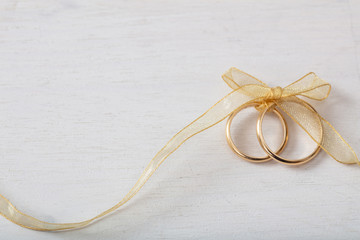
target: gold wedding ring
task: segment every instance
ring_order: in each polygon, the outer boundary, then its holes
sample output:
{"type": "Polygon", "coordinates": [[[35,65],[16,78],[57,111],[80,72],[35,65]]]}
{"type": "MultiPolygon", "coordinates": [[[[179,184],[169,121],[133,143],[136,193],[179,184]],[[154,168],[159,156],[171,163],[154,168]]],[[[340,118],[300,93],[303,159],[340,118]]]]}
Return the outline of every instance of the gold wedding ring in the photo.
{"type": "MultiPolygon", "coordinates": [[[[227,141],[230,147],[237,155],[246,160],[252,162],[265,162],[273,159],[281,163],[289,165],[299,165],[307,162],[314,158],[318,154],[321,149],[320,144],[318,144],[317,148],[309,155],[303,158],[294,160],[286,159],[278,155],[282,152],[286,145],[288,140],[288,129],[287,124],[283,116],[279,110],[272,104],[268,105],[260,112],[258,117],[256,131],[258,140],[261,146],[268,156],[262,157],[253,157],[246,154],[240,151],[235,145],[231,137],[230,128],[233,118],[242,110],[248,107],[253,106],[259,106],[255,102],[254,104],[241,107],[235,110],[229,117],[227,121],[226,128],[226,135],[227,141]],[[279,118],[283,127],[283,139],[281,145],[274,153],[267,144],[263,135],[262,129],[262,125],[265,114],[269,111],[273,111],[279,118]]],[[[321,143],[323,139],[323,129],[320,117],[319,119],[320,133],[321,137],[320,142],[321,143]]],[[[317,113],[315,109],[311,105],[304,102],[305,105],[315,113],[317,113]]]]}
{"type": "MultiPolygon", "coordinates": [[[[230,147],[237,155],[246,160],[252,162],[265,162],[271,160],[272,158],[270,154],[268,156],[262,157],[253,157],[243,153],[236,147],[231,137],[230,131],[230,127],[233,119],[240,111],[248,107],[252,106],[256,106],[259,104],[255,104],[251,105],[247,105],[243,107],[241,107],[234,111],[229,117],[227,121],[226,128],[226,135],[227,141],[230,147]]],[[[276,152],[278,154],[280,154],[285,147],[287,143],[288,139],[288,129],[287,124],[283,116],[276,108],[272,108],[274,113],[278,116],[280,120],[283,127],[283,138],[282,143],[276,152]]]]}
{"type": "MultiPolygon", "coordinates": [[[[269,147],[266,143],[262,132],[262,125],[263,119],[265,115],[269,109],[277,109],[270,105],[266,107],[265,108],[265,109],[260,112],[257,122],[257,135],[259,142],[261,146],[268,155],[273,159],[281,163],[283,163],[289,165],[299,165],[307,162],[314,158],[319,152],[321,148],[319,144],[316,149],[309,155],[306,157],[300,159],[294,160],[290,160],[282,157],[278,155],[280,153],[276,152],[274,153],[269,147]]],[[[322,142],[323,136],[323,130],[320,118],[319,120],[320,124],[321,138],[320,142],[322,142]]],[[[316,111],[311,105],[304,102],[314,113],[318,113],[316,111]]]]}

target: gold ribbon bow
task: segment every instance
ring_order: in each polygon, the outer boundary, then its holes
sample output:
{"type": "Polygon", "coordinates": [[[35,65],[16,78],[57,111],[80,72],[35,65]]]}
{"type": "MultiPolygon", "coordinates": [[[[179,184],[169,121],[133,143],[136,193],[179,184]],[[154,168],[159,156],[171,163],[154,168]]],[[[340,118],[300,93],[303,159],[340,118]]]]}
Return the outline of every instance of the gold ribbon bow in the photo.
{"type": "Polygon", "coordinates": [[[51,223],[42,221],[25,214],[18,210],[4,197],[0,195],[0,214],[9,220],[23,227],[44,231],[52,231],[81,228],[97,220],[114,211],[131,199],[137,193],[165,159],[169,156],[187,140],[193,136],[215,125],[223,120],[240,107],[256,103],[260,104],[259,109],[271,103],[277,106],[290,116],[294,121],[302,127],[317,144],[336,160],[342,163],[351,164],[356,163],[360,165],[360,163],[355,153],[349,145],[331,125],[317,113],[312,110],[306,102],[296,96],[301,96],[320,101],[327,98],[331,88],[330,84],[319,78],[314,73],[310,73],[284,88],[279,87],[271,88],[261,81],[250,75],[235,68],[231,68],[222,76],[224,80],[233,90],[203,114],[180,131],[155,155],[131,190],[127,193],[123,199],[114,206],[92,218],[81,222],[67,223],[51,223]],[[322,136],[319,135],[318,124],[320,118],[322,130],[322,136]]]}

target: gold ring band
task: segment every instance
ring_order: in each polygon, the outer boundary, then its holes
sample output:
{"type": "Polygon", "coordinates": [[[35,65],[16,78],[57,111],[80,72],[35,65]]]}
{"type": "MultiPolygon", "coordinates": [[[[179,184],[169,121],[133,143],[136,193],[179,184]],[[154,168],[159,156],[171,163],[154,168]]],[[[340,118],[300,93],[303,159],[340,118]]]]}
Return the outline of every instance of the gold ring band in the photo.
{"type": "MultiPolygon", "coordinates": [[[[233,118],[242,110],[248,107],[252,106],[256,106],[259,104],[252,104],[254,105],[249,105],[242,107],[239,108],[232,113],[229,117],[227,121],[226,128],[226,136],[228,144],[233,151],[239,156],[247,161],[259,163],[268,161],[272,159],[273,158],[269,155],[265,157],[253,157],[243,153],[236,147],[231,137],[230,128],[233,118]]],[[[283,138],[282,143],[276,152],[278,154],[282,152],[286,145],[288,140],[288,129],[287,124],[283,116],[278,110],[274,108],[273,110],[275,113],[279,118],[282,124],[283,128],[283,138]]]]}
{"type": "MultiPolygon", "coordinates": [[[[321,148],[319,144],[316,149],[309,155],[306,157],[300,159],[294,160],[290,160],[282,157],[278,155],[280,153],[274,153],[269,147],[266,143],[266,142],[263,135],[262,129],[262,125],[263,119],[268,110],[272,108],[275,110],[276,108],[273,107],[273,104],[272,104],[268,106],[261,112],[260,113],[257,122],[257,135],[259,142],[261,146],[268,155],[273,159],[281,163],[283,163],[289,165],[298,165],[303,164],[309,161],[315,157],[319,152],[321,148]]],[[[321,134],[321,140],[320,140],[322,143],[323,135],[323,130],[321,122],[319,118],[321,134]]],[[[304,103],[305,104],[316,113],[318,112],[309,104],[305,103],[304,103]]]]}

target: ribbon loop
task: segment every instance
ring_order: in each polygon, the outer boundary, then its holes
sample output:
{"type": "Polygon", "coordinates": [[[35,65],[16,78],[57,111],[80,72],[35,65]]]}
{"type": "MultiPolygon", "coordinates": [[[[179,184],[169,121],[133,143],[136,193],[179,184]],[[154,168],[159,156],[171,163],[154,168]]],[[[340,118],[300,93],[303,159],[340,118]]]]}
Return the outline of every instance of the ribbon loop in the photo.
{"type": "Polygon", "coordinates": [[[317,76],[315,73],[311,72],[302,77],[298,80],[284,88],[284,96],[293,96],[300,95],[311,99],[318,100],[320,101],[325,99],[329,96],[331,88],[331,85],[317,76]]]}

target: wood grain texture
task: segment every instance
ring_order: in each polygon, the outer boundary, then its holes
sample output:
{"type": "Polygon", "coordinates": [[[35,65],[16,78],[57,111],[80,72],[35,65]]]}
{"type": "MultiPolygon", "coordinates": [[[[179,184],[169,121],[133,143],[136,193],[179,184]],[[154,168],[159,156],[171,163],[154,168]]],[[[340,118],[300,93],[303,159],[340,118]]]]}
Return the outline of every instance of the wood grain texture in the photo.
{"type": "MultiPolygon", "coordinates": [[[[0,192],[26,213],[47,221],[68,222],[84,220],[108,208],[120,200],[135,182],[144,167],[169,138],[230,91],[219,75],[234,65],[274,86],[285,86],[312,70],[332,84],[332,93],[325,102],[312,102],[321,115],[335,126],[359,155],[360,137],[359,123],[360,115],[360,1],[319,0],[231,1],[200,0],[194,1],[135,0],[131,1],[40,0],[24,1],[1,0],[0,8],[0,192]]],[[[288,239],[360,239],[360,167],[339,164],[324,153],[302,167],[289,167],[275,163],[251,164],[236,157],[227,146],[224,133],[225,124],[221,123],[190,140],[167,160],[134,199],[114,214],[84,229],[57,233],[36,232],[21,228],[0,217],[0,239],[288,239]]],[[[235,141],[249,153],[262,154],[255,137],[255,111],[249,109],[234,120],[235,141]]],[[[289,124],[292,130],[286,156],[296,157],[310,152],[314,145],[294,124],[289,124]]],[[[265,133],[276,142],[280,130],[276,118],[268,118],[266,125],[275,128],[265,133]]]]}

